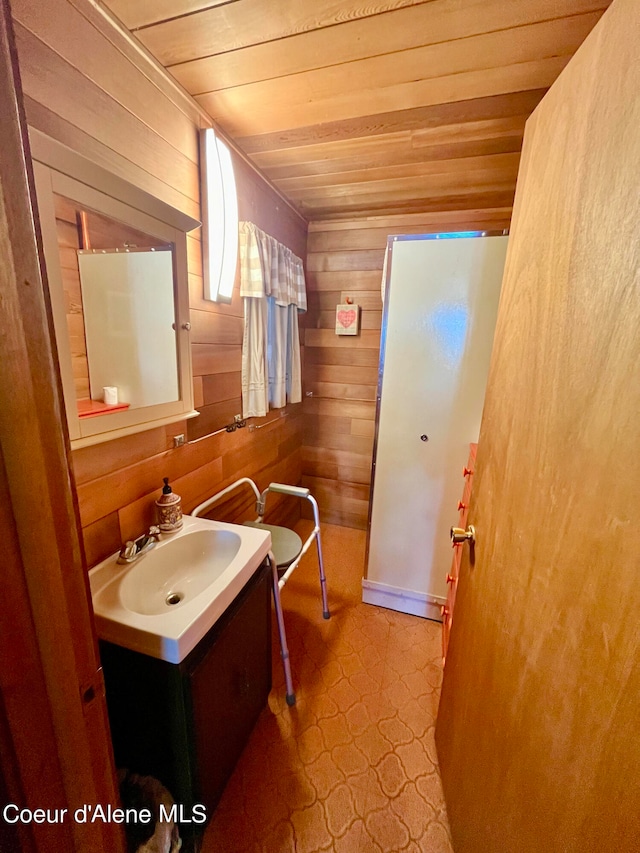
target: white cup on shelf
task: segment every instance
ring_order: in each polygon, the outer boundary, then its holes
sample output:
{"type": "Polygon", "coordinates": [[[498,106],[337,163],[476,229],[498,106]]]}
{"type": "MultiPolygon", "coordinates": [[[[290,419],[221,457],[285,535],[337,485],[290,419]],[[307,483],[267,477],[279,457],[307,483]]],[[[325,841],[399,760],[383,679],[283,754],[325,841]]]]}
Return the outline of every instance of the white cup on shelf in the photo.
{"type": "Polygon", "coordinates": [[[118,405],[118,388],[115,386],[104,386],[103,389],[103,400],[106,405],[118,405]]]}

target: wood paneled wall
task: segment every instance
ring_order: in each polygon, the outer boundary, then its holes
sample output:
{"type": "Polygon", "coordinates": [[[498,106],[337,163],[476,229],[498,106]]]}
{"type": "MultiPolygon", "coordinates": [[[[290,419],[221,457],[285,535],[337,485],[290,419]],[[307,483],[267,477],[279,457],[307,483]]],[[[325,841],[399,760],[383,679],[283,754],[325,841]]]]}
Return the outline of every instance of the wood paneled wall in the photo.
{"type": "Polygon", "coordinates": [[[382,313],[381,284],[384,255],[388,235],[483,229],[495,230],[509,227],[511,207],[373,217],[357,220],[310,223],[307,260],[310,310],[305,333],[305,382],[304,417],[304,443],[302,451],[303,484],[311,488],[319,503],[323,520],[352,527],[365,528],[367,523],[375,418],[382,313]],[[349,295],[361,308],[361,329],[358,336],[335,336],[335,309],[349,295]]]}
{"type": "MultiPolygon", "coordinates": [[[[298,405],[285,417],[273,417],[265,427],[251,431],[248,427],[231,433],[223,432],[174,449],[172,436],[185,432],[186,424],[176,424],[75,451],[73,461],[87,561],[91,565],[118,549],[124,540],[138,536],[155,522],[155,499],[160,495],[163,477],[169,477],[174,490],[183,499],[183,511],[188,512],[216,491],[243,476],[253,477],[262,489],[272,481],[299,482],[301,474],[301,447],[302,423],[298,405]]],[[[220,508],[215,517],[233,521],[256,517],[254,503],[248,490],[238,493],[238,499],[220,508]]],[[[269,499],[269,519],[276,523],[294,521],[299,514],[299,508],[294,499],[282,499],[273,494],[269,499]]]]}
{"type": "MultiPolygon", "coordinates": [[[[153,63],[145,61],[131,44],[106,24],[98,9],[82,0],[50,0],[36,4],[26,0],[13,0],[12,5],[28,123],[116,174],[199,220],[198,132],[203,121],[200,109],[153,63]]],[[[188,429],[185,422],[77,451],[72,454],[88,565],[116,550],[124,539],[140,534],[153,520],[153,505],[165,475],[170,477],[188,512],[202,499],[243,474],[255,477],[262,488],[272,479],[300,482],[301,406],[293,406],[285,418],[276,413],[266,428],[225,433],[174,449],[172,438],[188,429]]],[[[237,294],[230,306],[217,306],[203,301],[200,233],[196,231],[188,236],[188,260],[196,401],[203,413],[195,433],[205,433],[221,417],[238,412],[242,311],[237,294]]],[[[306,225],[256,173],[238,159],[239,212],[305,257],[306,225]]],[[[291,499],[273,502],[274,518],[295,517],[297,505],[291,499]]],[[[226,516],[237,515],[251,503],[240,501],[227,506],[226,516]]]]}

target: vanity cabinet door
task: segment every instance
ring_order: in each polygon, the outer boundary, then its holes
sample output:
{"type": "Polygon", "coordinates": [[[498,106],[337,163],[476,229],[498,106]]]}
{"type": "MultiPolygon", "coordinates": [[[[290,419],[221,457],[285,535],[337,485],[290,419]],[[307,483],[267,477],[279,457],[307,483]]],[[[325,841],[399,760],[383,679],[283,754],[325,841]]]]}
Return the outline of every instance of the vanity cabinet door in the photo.
{"type": "Polygon", "coordinates": [[[199,660],[191,661],[187,677],[196,761],[196,793],[207,806],[210,814],[217,803],[266,701],[271,685],[270,575],[268,569],[263,569],[256,583],[251,585],[213,644],[199,660]]]}

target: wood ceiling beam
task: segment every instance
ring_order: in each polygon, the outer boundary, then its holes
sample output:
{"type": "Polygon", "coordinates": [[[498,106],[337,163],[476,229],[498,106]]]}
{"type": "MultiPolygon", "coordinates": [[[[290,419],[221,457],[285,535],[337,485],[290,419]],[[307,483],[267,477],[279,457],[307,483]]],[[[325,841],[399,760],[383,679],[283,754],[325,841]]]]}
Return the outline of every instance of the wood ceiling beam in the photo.
{"type": "Polygon", "coordinates": [[[479,172],[477,173],[457,176],[439,175],[426,177],[414,176],[410,177],[340,185],[334,185],[290,191],[289,195],[300,204],[306,206],[323,202],[339,202],[381,199],[404,199],[444,197],[459,193],[470,193],[483,194],[499,190],[515,189],[515,177],[496,175],[479,172]]]}
{"type": "Polygon", "coordinates": [[[284,179],[307,176],[332,175],[350,171],[382,168],[413,164],[418,167],[428,163],[435,165],[439,162],[459,162],[506,154],[519,154],[522,144],[522,133],[508,137],[448,145],[426,146],[418,149],[407,146],[396,149],[392,146],[381,148],[376,152],[370,154],[339,158],[328,158],[316,161],[295,161],[276,167],[260,166],[274,183],[284,179]]]}
{"type": "Polygon", "coordinates": [[[330,233],[330,244],[345,249],[350,245],[349,232],[356,230],[367,233],[382,229],[386,230],[391,229],[388,233],[403,233],[402,228],[413,226],[435,225],[439,228],[444,225],[449,230],[461,230],[461,223],[481,220],[487,223],[509,221],[512,207],[506,207],[445,211],[438,211],[427,216],[422,212],[407,214],[373,214],[353,218],[343,217],[340,221],[314,220],[309,223],[309,240],[312,241],[312,234],[330,233]],[[344,245],[340,245],[340,240],[344,240],[344,245]]]}
{"type": "Polygon", "coordinates": [[[294,197],[297,192],[310,190],[316,188],[333,188],[343,185],[351,186],[365,183],[373,189],[381,183],[395,185],[402,179],[438,181],[454,183],[458,180],[475,180],[485,175],[497,176],[515,181],[520,158],[520,152],[462,159],[429,161],[405,164],[387,164],[378,168],[357,168],[352,170],[325,174],[282,178],[275,183],[284,192],[294,197]]]}
{"type": "Polygon", "coordinates": [[[426,213],[469,210],[512,206],[516,188],[484,191],[481,187],[479,192],[475,190],[453,194],[423,197],[420,192],[406,193],[403,197],[396,194],[391,196],[363,197],[356,199],[340,199],[332,201],[325,198],[314,203],[304,202],[300,207],[309,219],[352,219],[360,214],[364,216],[373,214],[426,213]]]}
{"type": "Polygon", "coordinates": [[[463,98],[450,102],[442,102],[406,109],[393,110],[281,131],[236,137],[236,142],[247,155],[361,138],[405,131],[422,130],[457,124],[530,114],[547,91],[547,86],[532,89],[474,98],[463,98]]]}
{"type": "Polygon", "coordinates": [[[293,148],[253,154],[253,161],[262,168],[269,170],[272,175],[277,175],[282,167],[281,177],[296,174],[314,174],[331,169],[333,163],[340,163],[362,165],[369,161],[382,165],[391,156],[394,162],[415,162],[424,160],[451,159],[520,150],[525,123],[528,115],[521,115],[484,121],[456,124],[421,130],[400,132],[356,139],[351,139],[308,146],[299,149],[293,148]]]}

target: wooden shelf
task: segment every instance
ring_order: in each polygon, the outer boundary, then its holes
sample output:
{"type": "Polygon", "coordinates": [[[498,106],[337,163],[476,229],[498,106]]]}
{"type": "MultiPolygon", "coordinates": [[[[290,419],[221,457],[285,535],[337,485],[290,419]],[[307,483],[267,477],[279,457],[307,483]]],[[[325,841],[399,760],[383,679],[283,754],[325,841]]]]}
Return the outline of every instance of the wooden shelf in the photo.
{"type": "Polygon", "coordinates": [[[129,408],[130,403],[120,403],[113,405],[108,405],[101,401],[87,399],[89,400],[81,400],[77,401],[78,417],[82,419],[111,413],[125,410],[129,408]]]}

